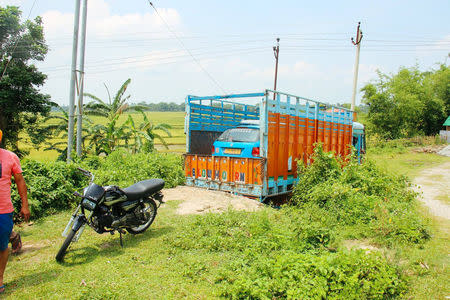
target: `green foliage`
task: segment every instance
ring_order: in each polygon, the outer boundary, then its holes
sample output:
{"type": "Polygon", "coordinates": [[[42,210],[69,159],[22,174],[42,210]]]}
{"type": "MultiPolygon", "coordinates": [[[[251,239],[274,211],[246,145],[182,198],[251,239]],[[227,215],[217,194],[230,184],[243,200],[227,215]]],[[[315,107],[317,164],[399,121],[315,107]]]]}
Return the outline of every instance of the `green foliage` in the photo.
{"type": "MultiPolygon", "coordinates": [[[[406,283],[395,267],[390,265],[380,254],[358,251],[338,251],[328,248],[336,233],[327,221],[331,214],[318,215],[317,211],[303,210],[293,207],[286,207],[281,210],[275,211],[268,209],[252,213],[231,211],[220,214],[211,214],[196,217],[185,225],[183,230],[164,240],[170,247],[171,255],[178,255],[179,251],[201,255],[208,253],[219,253],[224,259],[219,270],[213,279],[220,288],[220,296],[235,299],[267,299],[284,298],[295,299],[318,298],[359,299],[380,299],[401,296],[406,288],[406,283]]],[[[197,261],[187,261],[185,276],[194,279],[208,272],[208,266],[197,261]]]]}
{"type": "Polygon", "coordinates": [[[8,5],[5,9],[0,7],[0,128],[4,132],[3,144],[18,154],[23,154],[18,148],[19,133],[26,131],[34,144],[39,144],[44,140],[48,133],[35,126],[41,115],[47,115],[51,108],[50,96],[39,92],[39,88],[43,85],[46,78],[30,61],[36,60],[43,61],[48,49],[43,35],[42,18],[36,17],[34,21],[29,20],[21,24],[21,11],[16,7],[8,5]]]}
{"type": "Polygon", "coordinates": [[[284,249],[291,249],[301,251],[313,246],[306,242],[301,230],[293,222],[294,218],[283,212],[278,212],[272,213],[263,212],[252,214],[230,210],[226,213],[220,214],[210,214],[206,216],[197,216],[190,225],[191,230],[181,233],[169,242],[175,247],[186,250],[199,249],[205,249],[211,252],[236,251],[244,252],[251,256],[260,253],[268,253],[272,251],[284,249]]]}
{"type": "Polygon", "coordinates": [[[128,79],[121,86],[115,96],[112,99],[108,89],[105,84],[108,95],[108,101],[104,101],[97,96],[87,93],[84,95],[94,100],[85,106],[85,111],[88,115],[104,117],[107,121],[107,124],[97,124],[88,128],[88,135],[84,137],[90,141],[89,146],[85,149],[89,152],[97,155],[103,153],[107,155],[120,148],[124,148],[129,149],[133,154],[141,151],[150,152],[154,150],[154,142],[155,138],[159,139],[167,149],[167,145],[162,136],[155,132],[155,130],[160,130],[166,133],[170,138],[171,134],[168,130],[172,127],[167,124],[153,124],[144,112],[145,106],[136,105],[130,106],[127,102],[131,95],[125,96],[126,90],[132,79],[128,79]],[[144,120],[141,124],[137,124],[131,114],[129,114],[127,120],[119,125],[119,119],[122,114],[131,109],[140,112],[144,120]]]}
{"type": "MultiPolygon", "coordinates": [[[[184,173],[182,167],[182,158],[178,155],[166,153],[156,153],[158,152],[147,153],[131,154],[123,150],[119,150],[112,153],[101,161],[100,167],[95,170],[96,178],[96,183],[103,185],[117,185],[121,187],[126,187],[139,181],[151,178],[162,178],[166,183],[165,187],[173,187],[185,182],[184,173]]],[[[92,165],[93,162],[98,163],[98,161],[90,160],[88,164],[92,165]]]]}
{"type": "MultiPolygon", "coordinates": [[[[37,219],[71,207],[80,200],[71,194],[75,191],[81,192],[80,190],[87,185],[87,179],[77,169],[77,165],[58,161],[45,163],[32,160],[24,160],[22,164],[23,173],[28,189],[28,197],[32,219],[37,219]]],[[[96,175],[95,183],[103,185],[117,185],[123,188],[145,179],[156,178],[164,179],[167,187],[173,187],[184,182],[181,157],[173,154],[166,154],[152,153],[131,155],[124,151],[118,151],[103,159],[96,156],[91,156],[82,161],[81,165],[88,169],[96,175]]],[[[12,198],[15,211],[20,211],[21,201],[14,184],[12,190],[12,198]]]]}
{"type": "Polygon", "coordinates": [[[351,252],[335,253],[325,253],[318,255],[307,253],[297,253],[289,251],[283,251],[267,254],[263,253],[250,263],[239,268],[235,271],[231,270],[224,271],[217,281],[223,283],[222,296],[233,299],[366,299],[383,299],[401,296],[406,288],[405,282],[401,279],[395,267],[389,265],[385,259],[379,255],[372,253],[365,253],[360,250],[351,252]]]}
{"type": "Polygon", "coordinates": [[[398,73],[390,76],[379,72],[379,76],[378,81],[368,84],[361,89],[364,93],[363,102],[369,106],[368,119],[368,132],[378,134],[385,138],[393,139],[394,138],[411,137],[417,135],[433,135],[438,133],[450,110],[450,70],[446,65],[441,65],[439,70],[434,70],[430,72],[423,72],[419,71],[418,67],[406,68],[401,68],[398,73]]]}
{"type": "MultiPolygon", "coordinates": [[[[77,170],[75,165],[58,162],[44,163],[32,160],[25,160],[22,164],[23,174],[27,184],[29,205],[32,218],[36,219],[71,207],[77,200],[72,194],[86,185],[88,181],[77,170]]],[[[13,185],[11,190],[13,203],[16,212],[20,211],[21,203],[16,187],[13,185]]]]}
{"type": "Polygon", "coordinates": [[[299,184],[295,188],[290,205],[313,211],[318,215],[329,214],[328,225],[344,233],[346,228],[352,227],[352,234],[358,237],[365,237],[376,238],[379,243],[389,245],[396,243],[422,243],[429,238],[429,232],[426,225],[416,212],[416,194],[411,190],[405,177],[392,175],[380,170],[370,160],[360,165],[354,159],[343,165],[329,153],[324,153],[321,147],[316,147],[313,157],[313,163],[305,169],[301,169],[299,184]]]}
{"type": "Polygon", "coordinates": [[[412,147],[422,147],[427,146],[442,145],[446,143],[446,141],[441,139],[439,135],[433,136],[417,136],[410,138],[395,139],[393,140],[381,138],[378,134],[374,134],[367,137],[367,143],[368,151],[371,153],[381,154],[382,153],[403,153],[408,151],[412,147]]]}

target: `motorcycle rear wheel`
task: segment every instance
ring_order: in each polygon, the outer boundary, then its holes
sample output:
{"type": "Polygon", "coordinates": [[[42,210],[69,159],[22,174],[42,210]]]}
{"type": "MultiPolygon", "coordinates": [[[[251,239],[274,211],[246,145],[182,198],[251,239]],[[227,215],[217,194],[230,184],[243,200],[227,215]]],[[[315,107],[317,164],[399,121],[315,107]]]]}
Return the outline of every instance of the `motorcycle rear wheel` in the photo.
{"type": "Polygon", "coordinates": [[[145,210],[146,210],[146,217],[148,218],[144,224],[135,227],[131,227],[125,229],[132,234],[138,234],[143,232],[148,229],[148,228],[153,222],[156,216],[157,212],[157,207],[155,202],[151,199],[146,199],[143,204],[145,206],[140,209],[145,210]]]}
{"type": "Polygon", "coordinates": [[[68,235],[62,245],[56,256],[56,261],[58,262],[62,262],[66,253],[67,249],[72,241],[77,231],[76,231],[73,229],[71,229],[68,235]]]}

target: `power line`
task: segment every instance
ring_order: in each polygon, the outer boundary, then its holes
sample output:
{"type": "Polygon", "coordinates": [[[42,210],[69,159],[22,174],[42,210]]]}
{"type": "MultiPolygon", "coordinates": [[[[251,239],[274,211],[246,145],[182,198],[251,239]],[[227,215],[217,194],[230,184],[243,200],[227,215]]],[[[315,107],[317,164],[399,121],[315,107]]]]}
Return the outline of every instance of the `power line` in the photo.
{"type": "MultiPolygon", "coordinates": [[[[151,65],[159,65],[158,61],[159,62],[163,60],[172,60],[167,63],[175,63],[179,61],[178,59],[182,59],[190,56],[186,54],[183,55],[176,55],[158,58],[156,59],[152,57],[146,59],[136,60],[125,62],[121,61],[113,63],[105,63],[94,65],[88,65],[89,70],[101,68],[105,66],[126,65],[132,65],[139,64],[143,62],[149,62],[153,61],[158,62],[151,65]]],[[[231,56],[236,54],[249,53],[254,53],[259,52],[266,51],[266,48],[249,48],[245,49],[240,49],[233,51],[227,51],[221,52],[226,55],[219,55],[220,57],[227,56],[231,56]]],[[[67,71],[67,67],[56,67],[53,69],[47,69],[41,70],[47,72],[51,71],[54,72],[63,71],[67,71]]],[[[205,59],[210,59],[218,56],[207,56],[213,54],[219,54],[221,53],[210,53],[206,52],[201,55],[205,59]]]]}
{"type": "Polygon", "coordinates": [[[159,13],[155,6],[153,4],[150,0],[148,0],[149,4],[152,6],[156,13],[160,18],[166,26],[169,31],[173,34],[180,43],[185,50],[186,51],[187,51],[192,58],[208,77],[221,89],[224,94],[228,94],[226,92],[220,85],[211,75],[200,63],[193,55],[185,45],[183,42],[177,35],[174,31],[172,31],[170,27],[164,19],[159,13]]]}

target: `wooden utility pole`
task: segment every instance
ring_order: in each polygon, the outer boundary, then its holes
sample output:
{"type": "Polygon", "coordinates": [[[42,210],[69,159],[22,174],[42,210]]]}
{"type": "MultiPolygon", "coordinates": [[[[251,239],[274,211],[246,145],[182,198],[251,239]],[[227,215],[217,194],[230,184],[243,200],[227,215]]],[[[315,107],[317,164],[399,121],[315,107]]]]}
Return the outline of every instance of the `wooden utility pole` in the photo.
{"type": "MultiPolygon", "coordinates": [[[[274,55],[276,60],[275,71],[274,87],[274,91],[276,91],[277,83],[277,73],[278,67],[279,49],[279,44],[280,38],[277,38],[277,46],[275,46],[273,47],[274,55]]],[[[274,94],[274,101],[275,99],[275,92],[274,94]]]]}
{"type": "Polygon", "coordinates": [[[357,46],[356,58],[355,63],[354,71],[353,90],[351,106],[351,110],[354,111],[355,109],[355,102],[357,86],[359,63],[360,45],[363,35],[361,30],[360,32],[360,22],[358,22],[356,38],[356,42],[352,37],[351,39],[352,43],[357,46]]]}

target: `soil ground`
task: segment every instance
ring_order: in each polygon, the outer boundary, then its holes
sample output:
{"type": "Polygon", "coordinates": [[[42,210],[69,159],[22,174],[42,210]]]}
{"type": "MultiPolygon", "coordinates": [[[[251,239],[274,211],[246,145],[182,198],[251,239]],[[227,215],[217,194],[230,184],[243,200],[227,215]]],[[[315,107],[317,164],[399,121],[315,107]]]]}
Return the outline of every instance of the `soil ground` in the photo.
{"type": "Polygon", "coordinates": [[[260,209],[263,205],[257,200],[250,199],[242,196],[239,196],[224,192],[217,191],[185,186],[178,186],[178,187],[163,190],[164,197],[164,201],[179,200],[184,201],[178,206],[177,213],[181,215],[188,214],[198,214],[212,212],[222,212],[227,210],[230,208],[237,210],[254,211],[260,209]]]}
{"type": "Polygon", "coordinates": [[[450,219],[450,206],[439,199],[446,199],[450,194],[450,162],[448,162],[437,166],[424,170],[413,180],[416,185],[415,190],[421,193],[420,199],[433,215],[447,219],[450,219]]]}

